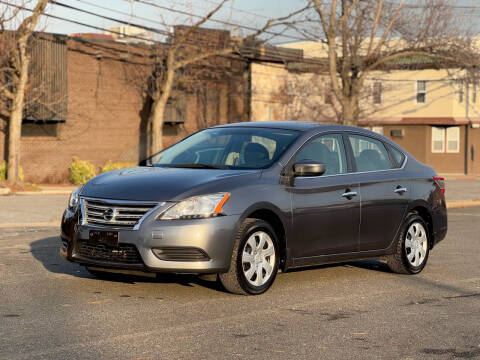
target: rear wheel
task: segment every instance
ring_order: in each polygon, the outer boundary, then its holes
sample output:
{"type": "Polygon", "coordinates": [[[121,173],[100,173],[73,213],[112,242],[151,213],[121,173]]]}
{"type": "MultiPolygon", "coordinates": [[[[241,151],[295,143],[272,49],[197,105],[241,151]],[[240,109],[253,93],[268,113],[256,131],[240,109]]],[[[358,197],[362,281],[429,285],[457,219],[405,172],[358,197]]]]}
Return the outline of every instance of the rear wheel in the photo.
{"type": "Polygon", "coordinates": [[[422,217],[415,213],[408,215],[402,227],[402,229],[397,240],[396,253],[387,257],[387,264],[393,272],[405,274],[416,274],[422,271],[427,262],[429,254],[429,235],[426,224],[422,217]]]}
{"type": "Polygon", "coordinates": [[[243,223],[237,235],[235,242],[229,271],[218,275],[222,284],[228,291],[236,294],[251,295],[257,295],[266,292],[274,281],[279,267],[279,253],[278,240],[274,230],[267,222],[259,219],[248,218],[243,223]]]}

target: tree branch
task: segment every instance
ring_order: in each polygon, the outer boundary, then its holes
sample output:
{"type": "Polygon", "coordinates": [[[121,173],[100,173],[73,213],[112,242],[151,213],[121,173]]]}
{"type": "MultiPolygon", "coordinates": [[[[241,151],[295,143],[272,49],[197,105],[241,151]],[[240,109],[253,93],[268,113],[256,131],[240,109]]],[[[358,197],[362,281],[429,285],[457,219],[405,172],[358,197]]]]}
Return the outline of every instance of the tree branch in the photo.
{"type": "Polygon", "coordinates": [[[180,38],[174,40],[174,44],[172,46],[172,51],[176,51],[180,46],[184,44],[186,40],[190,37],[190,35],[211,18],[219,11],[228,0],[222,0],[217,6],[204,17],[202,18],[188,29],[184,34],[180,35],[180,38]]]}
{"type": "Polygon", "coordinates": [[[376,14],[372,28],[369,44],[366,54],[367,57],[370,56],[377,29],[380,19],[383,4],[383,0],[379,0],[377,7],[376,14]]]}
{"type": "Polygon", "coordinates": [[[177,70],[190,64],[204,60],[211,57],[225,55],[233,53],[236,49],[239,49],[235,46],[231,46],[233,47],[224,48],[217,50],[209,52],[199,54],[181,61],[176,62],[174,66],[174,70],[177,70]]]}
{"type": "Polygon", "coordinates": [[[399,13],[406,1],[407,0],[402,0],[402,1],[395,11],[390,20],[375,49],[371,55],[374,55],[379,53],[387,38],[394,24],[398,17],[399,13]]]}

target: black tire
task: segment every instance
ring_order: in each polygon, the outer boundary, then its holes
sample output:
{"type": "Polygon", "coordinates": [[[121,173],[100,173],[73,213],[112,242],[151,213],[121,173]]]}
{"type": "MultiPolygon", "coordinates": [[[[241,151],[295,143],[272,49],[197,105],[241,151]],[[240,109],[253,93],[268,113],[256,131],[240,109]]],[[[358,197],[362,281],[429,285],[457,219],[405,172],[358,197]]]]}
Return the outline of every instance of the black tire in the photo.
{"type": "Polygon", "coordinates": [[[392,271],[393,272],[401,274],[417,274],[421,272],[427,264],[430,247],[430,236],[427,225],[422,217],[415,213],[410,213],[406,218],[397,239],[396,244],[395,253],[391,255],[387,256],[387,264],[392,271]],[[407,237],[407,233],[410,226],[415,223],[419,223],[423,226],[427,240],[426,253],[422,261],[419,266],[415,266],[407,259],[407,252],[405,248],[405,244],[407,237]]]}
{"type": "Polygon", "coordinates": [[[264,293],[270,288],[274,281],[278,271],[280,259],[279,242],[276,233],[269,223],[259,219],[247,218],[242,224],[237,234],[234,244],[229,271],[218,275],[218,277],[224,288],[231,293],[242,295],[258,295],[264,293]],[[273,243],[275,254],[275,261],[272,272],[269,279],[262,286],[255,286],[249,283],[244,273],[242,261],[242,252],[246,243],[250,235],[257,231],[264,231],[269,235],[273,243]]]}

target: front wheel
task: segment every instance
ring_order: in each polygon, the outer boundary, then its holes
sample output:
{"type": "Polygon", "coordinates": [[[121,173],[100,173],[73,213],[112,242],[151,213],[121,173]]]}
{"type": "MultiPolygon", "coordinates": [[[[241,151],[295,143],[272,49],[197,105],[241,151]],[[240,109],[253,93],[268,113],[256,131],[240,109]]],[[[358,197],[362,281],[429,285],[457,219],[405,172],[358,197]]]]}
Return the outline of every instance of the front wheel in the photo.
{"type": "Polygon", "coordinates": [[[408,215],[397,240],[396,253],[387,257],[387,264],[393,272],[405,274],[416,274],[422,271],[427,262],[429,254],[429,235],[426,224],[422,217],[415,213],[408,215]]]}
{"type": "Polygon", "coordinates": [[[267,222],[259,219],[248,218],[243,223],[237,235],[234,245],[229,272],[225,273],[219,274],[219,278],[225,289],[232,293],[246,295],[256,295],[261,294],[268,290],[274,281],[279,268],[279,249],[278,240],[274,230],[267,222]]]}

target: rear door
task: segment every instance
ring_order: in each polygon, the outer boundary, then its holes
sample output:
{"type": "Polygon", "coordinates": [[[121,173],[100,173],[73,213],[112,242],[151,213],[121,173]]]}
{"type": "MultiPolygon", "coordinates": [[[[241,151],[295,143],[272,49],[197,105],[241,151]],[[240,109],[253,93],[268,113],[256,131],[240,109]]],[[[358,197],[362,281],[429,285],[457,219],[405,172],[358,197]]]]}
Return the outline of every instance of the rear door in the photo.
{"type": "Polygon", "coordinates": [[[311,140],[301,148],[294,158],[295,163],[302,160],[313,160],[326,165],[326,173],[320,176],[308,177],[295,177],[293,185],[289,189],[292,193],[293,228],[295,235],[295,242],[292,246],[293,256],[297,258],[307,258],[325,255],[357,251],[359,238],[360,204],[359,187],[348,173],[347,158],[342,133],[322,134],[311,140]]]}
{"type": "Polygon", "coordinates": [[[393,240],[403,220],[410,198],[410,183],[404,174],[403,167],[405,160],[405,155],[379,139],[361,134],[347,132],[347,148],[351,152],[355,169],[355,180],[360,184],[361,208],[360,241],[360,251],[383,249],[387,248],[393,240]]]}

